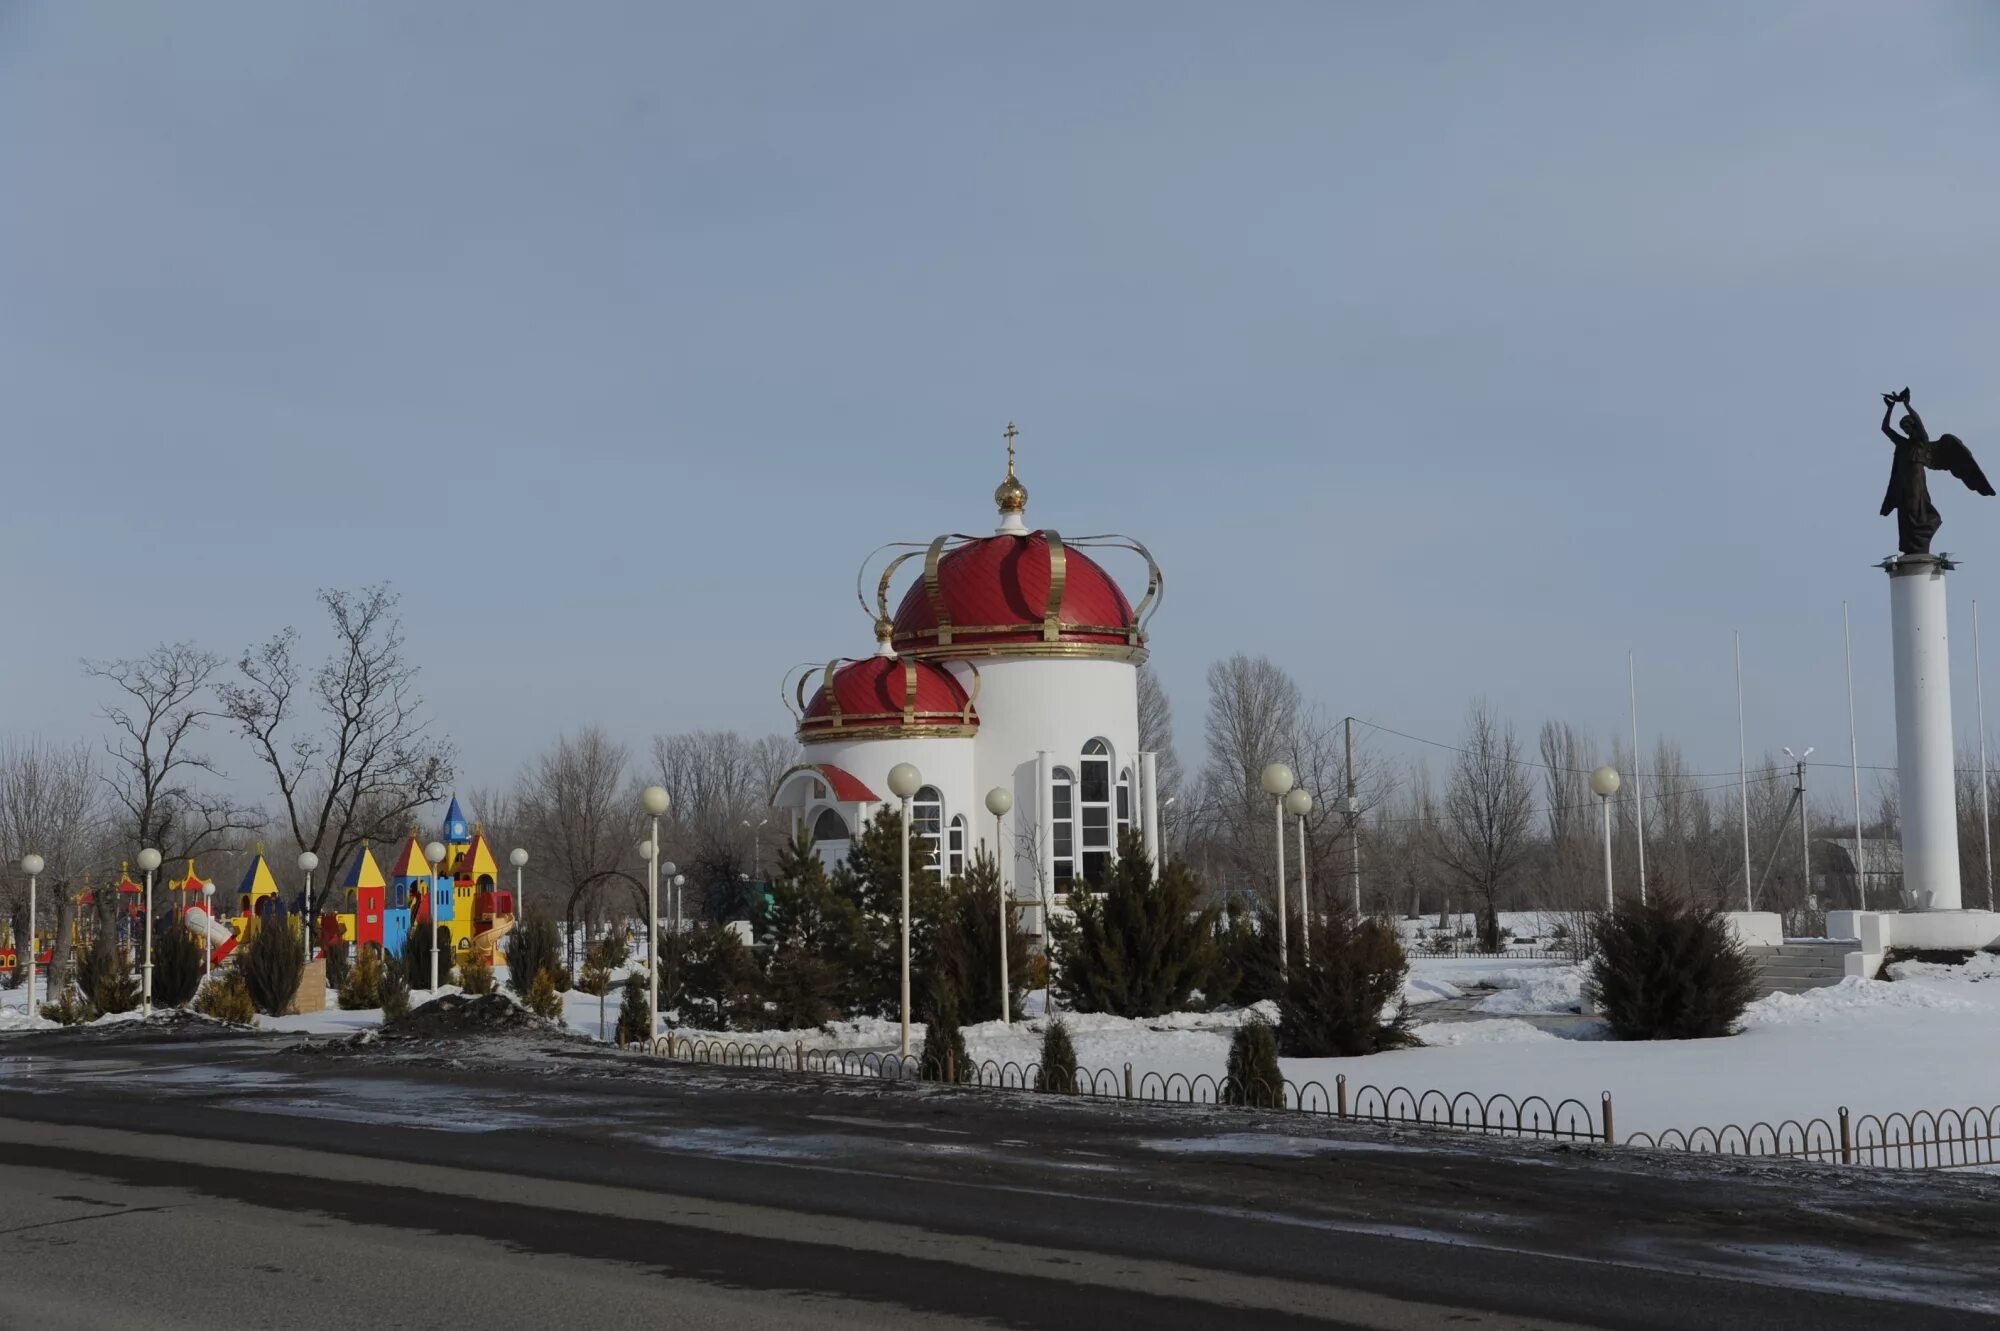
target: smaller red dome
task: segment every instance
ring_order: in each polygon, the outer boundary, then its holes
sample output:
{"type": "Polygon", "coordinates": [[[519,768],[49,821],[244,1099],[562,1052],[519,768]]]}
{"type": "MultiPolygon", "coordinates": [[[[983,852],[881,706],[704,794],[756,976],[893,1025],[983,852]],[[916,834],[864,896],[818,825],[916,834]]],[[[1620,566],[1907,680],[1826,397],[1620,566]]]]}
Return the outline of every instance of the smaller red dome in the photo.
{"type": "Polygon", "coordinates": [[[803,707],[797,734],[801,742],[809,743],[843,739],[926,736],[959,737],[975,734],[979,725],[970,695],[945,667],[908,657],[879,655],[865,659],[832,664],[820,673],[809,697],[803,693],[816,677],[810,674],[800,683],[803,707]]]}

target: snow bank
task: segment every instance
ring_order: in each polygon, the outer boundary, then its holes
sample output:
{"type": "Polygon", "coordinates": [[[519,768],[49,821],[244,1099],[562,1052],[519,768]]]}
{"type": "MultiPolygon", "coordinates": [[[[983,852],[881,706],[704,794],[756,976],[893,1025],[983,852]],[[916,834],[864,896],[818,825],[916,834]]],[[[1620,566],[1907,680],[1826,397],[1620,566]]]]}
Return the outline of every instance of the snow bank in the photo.
{"type": "Polygon", "coordinates": [[[1909,961],[1893,963],[1889,968],[1889,973],[1894,981],[1962,981],[1971,983],[2000,979],[2000,954],[1982,952],[1957,965],[1909,961]]]}
{"type": "Polygon", "coordinates": [[[1919,983],[1885,983],[1849,976],[1835,985],[1793,993],[1773,993],[1749,1005],[1742,1022],[1745,1030],[1844,1021],[1857,1011],[1876,1009],[1928,1009],[1946,1011],[1968,1011],[1980,1005],[1943,987],[1919,983]]]}
{"type": "Polygon", "coordinates": [[[1449,1047],[1469,1045],[1524,1044],[1559,1040],[1557,1036],[1520,1020],[1503,1019],[1486,1021],[1440,1022],[1415,1025],[1411,1031],[1427,1047],[1449,1047]]]}
{"type": "Polygon", "coordinates": [[[1479,1012],[1499,1014],[1556,1013],[1575,1013],[1581,1011],[1582,999],[1583,969],[1577,966],[1513,969],[1487,977],[1484,983],[1501,991],[1485,998],[1479,1005],[1479,1012]]]}

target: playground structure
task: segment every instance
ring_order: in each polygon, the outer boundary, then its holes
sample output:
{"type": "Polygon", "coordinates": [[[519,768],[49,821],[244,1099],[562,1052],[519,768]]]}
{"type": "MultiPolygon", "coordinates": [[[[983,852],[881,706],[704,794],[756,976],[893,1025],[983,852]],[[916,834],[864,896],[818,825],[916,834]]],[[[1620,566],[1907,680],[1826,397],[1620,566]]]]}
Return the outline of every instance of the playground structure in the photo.
{"type": "MultiPolygon", "coordinates": [[[[140,935],[144,888],[130,876],[129,864],[121,864],[119,880],[110,889],[118,894],[113,916],[119,945],[130,948],[140,935]]],[[[96,894],[86,878],[82,893],[75,899],[78,909],[71,927],[72,945],[79,955],[89,945],[91,921],[95,918],[96,894]]],[[[52,964],[55,948],[49,919],[39,919],[37,932],[35,964],[45,970],[52,964]]],[[[20,962],[18,941],[14,938],[11,922],[4,922],[4,938],[0,938],[0,970],[12,970],[20,962]]]]}

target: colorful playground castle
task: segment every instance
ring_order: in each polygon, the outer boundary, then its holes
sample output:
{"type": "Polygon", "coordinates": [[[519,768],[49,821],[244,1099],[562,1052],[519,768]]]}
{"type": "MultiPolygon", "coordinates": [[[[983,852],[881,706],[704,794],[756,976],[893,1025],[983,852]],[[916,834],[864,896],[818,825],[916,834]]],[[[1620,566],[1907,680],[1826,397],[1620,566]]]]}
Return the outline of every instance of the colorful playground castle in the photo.
{"type": "MultiPolygon", "coordinates": [[[[412,929],[434,918],[454,960],[472,956],[490,962],[495,959],[495,946],[514,927],[514,895],[500,886],[498,863],[482,830],[469,824],[454,796],[442,830],[446,854],[433,873],[416,830],[406,837],[387,874],[365,841],[348,866],[318,923],[321,946],[343,939],[353,944],[371,944],[391,955],[400,955],[412,929]]],[[[261,847],[239,886],[234,917],[211,921],[199,900],[182,907],[183,916],[197,937],[207,933],[217,961],[224,960],[261,920],[277,909],[281,890],[261,847]]],[[[185,878],[169,884],[170,890],[200,894],[202,885],[190,861],[185,878]]]]}

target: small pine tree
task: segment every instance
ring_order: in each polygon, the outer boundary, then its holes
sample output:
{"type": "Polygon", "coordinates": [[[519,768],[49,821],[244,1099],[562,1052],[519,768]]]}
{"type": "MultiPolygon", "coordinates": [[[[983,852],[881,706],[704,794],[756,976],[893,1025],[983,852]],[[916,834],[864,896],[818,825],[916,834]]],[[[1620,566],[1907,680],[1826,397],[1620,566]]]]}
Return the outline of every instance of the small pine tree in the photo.
{"type": "Polygon", "coordinates": [[[766,993],[771,1005],[770,1023],[781,1029],[817,1027],[846,1010],[858,985],[862,962],[868,950],[860,911],[853,901],[835,892],[808,832],[802,829],[794,840],[781,847],[777,872],[770,886],[770,902],[764,914],[764,938],[769,948],[766,993]]]}
{"type": "Polygon", "coordinates": [[[1591,930],[1594,950],[1586,986],[1618,1038],[1638,1040],[1711,1038],[1733,1034],[1745,1009],[1756,996],[1756,972],[1718,912],[1657,898],[1644,904],[1628,900],[1596,918],[1591,930]]]}
{"type": "Polygon", "coordinates": [[[547,1020],[561,1022],[563,1007],[563,1001],[554,984],[554,972],[545,970],[538,974],[525,999],[525,1006],[535,1014],[547,1020]]]}
{"type": "Polygon", "coordinates": [[[236,1025],[253,1026],[256,1020],[256,1006],[242,970],[233,965],[214,973],[202,987],[192,1007],[199,1014],[236,1025]]]}
{"type": "Polygon", "coordinates": [[[956,996],[951,994],[935,995],[927,1005],[924,1014],[926,1033],[920,1053],[920,1075],[927,1080],[965,1082],[977,1080],[977,1072],[971,1060],[960,1029],[956,996]]]}
{"type": "Polygon", "coordinates": [[[382,1006],[382,988],[384,981],[384,964],[379,946],[368,943],[360,944],[356,957],[339,989],[338,1002],[340,1008],[347,1010],[367,1010],[382,1006]]]}
{"type": "Polygon", "coordinates": [[[1077,928],[1074,941],[1059,963],[1065,994],[1075,1010],[1133,1017],[1155,1016],[1181,1009],[1214,968],[1217,908],[1198,908],[1201,888],[1183,861],[1177,860],[1160,871],[1157,882],[1140,838],[1130,831],[1121,838],[1120,857],[1111,872],[1102,899],[1083,892],[1071,894],[1077,928]]]}
{"type": "Polygon", "coordinates": [[[621,1005],[614,1039],[621,1046],[644,1043],[650,1038],[652,1025],[648,974],[636,969],[628,973],[622,988],[621,1005]]]}
{"type": "Polygon", "coordinates": [[[88,998],[72,986],[64,985],[57,992],[56,998],[41,1005],[38,1011],[43,1018],[65,1026],[87,1024],[96,1020],[99,1014],[88,998]]]}
{"type": "Polygon", "coordinates": [[[463,992],[472,995],[490,995],[495,989],[495,979],[491,965],[476,955],[468,955],[458,966],[458,983],[463,992]]]}
{"type": "Polygon", "coordinates": [[[1278,1039],[1282,1054],[1292,1057],[1358,1056],[1408,1046],[1415,1042],[1407,1030],[1400,998],[1409,963],[1395,931],[1374,917],[1356,923],[1343,911],[1323,918],[1314,937],[1309,962],[1304,955],[1294,956],[1289,977],[1279,999],[1278,1039]],[[1391,1002],[1397,1004],[1397,1016],[1385,1023],[1381,1013],[1391,1002]]]}
{"type": "Polygon", "coordinates": [[[385,1021],[395,1021],[405,1016],[411,1011],[410,996],[411,991],[407,978],[402,972],[400,967],[392,968],[385,966],[379,989],[379,998],[385,1021]]]}
{"type": "Polygon", "coordinates": [[[345,984],[351,970],[353,953],[350,943],[343,935],[337,933],[323,939],[322,948],[325,965],[325,978],[328,986],[337,990],[345,984]]]}
{"type": "Polygon", "coordinates": [[[1284,1084],[1275,1030],[1260,1016],[1254,1016],[1237,1029],[1231,1039],[1222,1096],[1224,1103],[1257,1107],[1278,1107],[1283,1105],[1284,1084]]]}
{"type": "Polygon", "coordinates": [[[688,933],[685,945],[682,991],[679,997],[682,1024],[708,1030],[754,1031],[765,1026],[764,978],[753,953],[733,928],[705,923],[688,933]]]}
{"type": "Polygon", "coordinates": [[[1077,1087],[1077,1057],[1068,1024],[1059,1016],[1047,1024],[1041,1046],[1036,1084],[1036,1089],[1061,1093],[1074,1093],[1077,1087]]]}
{"type": "Polygon", "coordinates": [[[170,913],[162,917],[154,942],[153,1001],[156,1006],[182,1007],[194,997],[202,982],[204,970],[204,955],[200,945],[178,917],[170,913]]]}
{"type": "Polygon", "coordinates": [[[509,971],[508,985],[517,996],[526,998],[542,971],[556,972],[562,969],[561,943],[554,920],[545,913],[534,911],[521,920],[507,938],[506,957],[509,971]]]}
{"type": "Polygon", "coordinates": [[[402,953],[402,975],[409,989],[432,990],[433,945],[436,947],[436,987],[441,988],[451,982],[451,952],[442,926],[430,926],[422,922],[414,922],[404,941],[402,953]]]}
{"type": "MultiPolygon", "coordinates": [[[[1002,999],[999,974],[1001,877],[997,861],[982,850],[963,874],[953,880],[943,897],[941,918],[934,937],[932,967],[957,997],[959,1010],[968,1020],[982,1021],[1000,1018],[1002,999]]],[[[1019,911],[1009,908],[1007,926],[1007,1013],[1010,1019],[1019,1018],[1030,971],[1029,942],[1020,927],[1019,911]]]]}
{"type": "Polygon", "coordinates": [[[284,909],[281,902],[273,901],[270,912],[258,922],[234,967],[246,986],[257,1011],[272,1016],[283,1015],[294,1002],[304,971],[303,940],[298,924],[284,909]]]}
{"type": "MultiPolygon", "coordinates": [[[[851,844],[847,858],[830,877],[829,886],[834,895],[855,907],[861,930],[850,966],[848,1010],[870,1015],[891,1017],[899,1011],[901,976],[900,936],[902,913],[902,841],[900,808],[885,808],[865,824],[851,844]]],[[[933,867],[933,842],[913,834],[910,847],[910,959],[913,989],[921,990],[932,964],[935,938],[947,890],[933,867]]]]}
{"type": "Polygon", "coordinates": [[[101,1014],[114,1014],[132,1011],[140,1005],[142,994],[142,981],[132,973],[125,950],[118,946],[110,933],[100,933],[94,941],[78,979],[78,984],[93,1007],[101,1014]]]}

